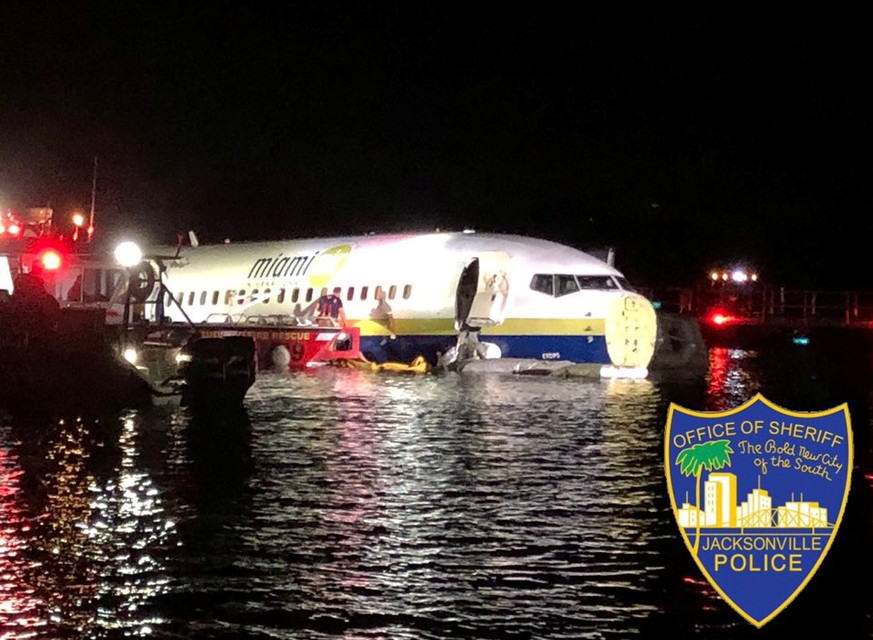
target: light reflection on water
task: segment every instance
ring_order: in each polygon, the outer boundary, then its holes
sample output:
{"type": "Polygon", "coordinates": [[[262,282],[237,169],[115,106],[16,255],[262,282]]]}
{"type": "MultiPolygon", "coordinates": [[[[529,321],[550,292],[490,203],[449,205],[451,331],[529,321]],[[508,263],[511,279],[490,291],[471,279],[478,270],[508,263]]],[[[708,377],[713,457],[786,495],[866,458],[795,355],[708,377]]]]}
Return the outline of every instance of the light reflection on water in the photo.
{"type": "Polygon", "coordinates": [[[367,374],[325,371],[297,382],[304,415],[259,415],[261,406],[270,411],[272,395],[286,392],[284,380],[262,380],[251,418],[266,425],[253,447],[265,473],[253,479],[263,522],[253,523],[245,542],[253,547],[277,549],[267,562],[292,576],[278,591],[274,583],[258,600],[275,614],[308,620],[316,627],[402,627],[412,634],[533,633],[542,628],[579,628],[597,622],[615,626],[651,612],[640,577],[640,560],[656,572],[661,562],[646,546],[656,514],[652,496],[662,481],[655,464],[638,465],[641,447],[654,464],[661,435],[648,427],[658,410],[658,396],[651,384],[543,380],[508,381],[503,378],[374,378],[367,374]],[[294,532],[270,526],[288,517],[288,503],[307,505],[306,513],[297,514],[294,532]],[[623,429],[609,429],[593,415],[616,416],[634,415],[623,429]],[[279,535],[291,536],[292,559],[274,543],[279,535]],[[580,601],[603,599],[598,607],[580,608],[580,601]]]}
{"type": "MultiPolygon", "coordinates": [[[[716,596],[683,547],[670,510],[663,472],[663,431],[668,403],[709,410],[733,407],[760,390],[774,390],[777,402],[790,397],[758,352],[712,349],[710,377],[702,384],[444,376],[409,377],[330,369],[304,374],[262,376],[249,396],[245,413],[192,418],[185,413],[145,415],[131,413],[101,421],[74,420],[32,428],[8,419],[0,427],[0,637],[371,638],[515,637],[519,638],[760,637],[716,596]]],[[[869,543],[869,511],[864,510],[854,539],[869,543]]],[[[869,605],[860,605],[857,624],[863,626],[869,632],[869,605]]],[[[798,606],[793,621],[812,629],[798,606]]]]}
{"type": "Polygon", "coordinates": [[[143,466],[136,443],[137,415],[116,418],[117,424],[106,425],[75,420],[46,425],[6,426],[2,432],[4,470],[2,503],[6,532],[14,543],[15,552],[0,556],[0,569],[7,580],[10,604],[26,596],[26,606],[15,605],[16,615],[3,615],[3,637],[30,637],[39,628],[41,637],[111,637],[115,630],[130,635],[145,635],[162,620],[145,615],[140,609],[163,590],[169,580],[161,556],[174,537],[172,520],[167,519],[160,494],[143,466]]]}

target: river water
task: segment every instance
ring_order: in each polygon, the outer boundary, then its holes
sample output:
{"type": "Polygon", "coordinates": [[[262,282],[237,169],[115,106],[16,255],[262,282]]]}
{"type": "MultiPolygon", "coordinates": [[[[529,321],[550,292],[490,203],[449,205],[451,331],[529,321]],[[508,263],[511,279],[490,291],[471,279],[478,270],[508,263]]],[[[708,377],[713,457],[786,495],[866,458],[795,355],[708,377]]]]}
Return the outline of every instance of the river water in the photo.
{"type": "Polygon", "coordinates": [[[374,374],[333,368],[298,374],[263,374],[249,394],[244,412],[193,418],[186,410],[62,417],[34,424],[12,415],[0,419],[0,638],[697,638],[770,638],[827,633],[836,638],[873,638],[873,599],[869,598],[873,515],[870,498],[873,475],[869,446],[872,367],[864,344],[814,339],[807,348],[776,344],[756,349],[710,348],[710,373],[704,381],[667,377],[638,382],[571,380],[538,377],[374,374]],[[670,508],[664,475],[663,434],[669,402],[700,410],[730,409],[759,391],[778,404],[798,410],[824,409],[848,400],[856,438],[856,471],[843,524],[822,568],[793,603],[759,631],[723,602],[705,581],[682,542],[670,508]]]}

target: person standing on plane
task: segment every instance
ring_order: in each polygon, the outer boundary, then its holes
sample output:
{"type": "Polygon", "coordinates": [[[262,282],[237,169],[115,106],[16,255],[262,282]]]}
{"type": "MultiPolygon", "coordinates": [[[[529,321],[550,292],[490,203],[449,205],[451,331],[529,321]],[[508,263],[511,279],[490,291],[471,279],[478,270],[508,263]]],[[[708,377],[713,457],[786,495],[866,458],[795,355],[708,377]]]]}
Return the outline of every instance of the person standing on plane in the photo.
{"type": "Polygon", "coordinates": [[[67,302],[82,302],[82,276],[83,275],[79,274],[67,292],[67,302]]]}
{"type": "Polygon", "coordinates": [[[382,324],[391,332],[392,338],[394,337],[394,321],[392,308],[386,299],[384,290],[379,286],[376,291],[377,305],[370,313],[370,316],[373,320],[382,324]]]}
{"type": "Polygon", "coordinates": [[[323,295],[319,298],[317,306],[317,316],[320,318],[329,318],[336,322],[341,326],[345,326],[346,319],[342,301],[340,297],[341,291],[341,287],[335,287],[332,294],[327,295],[323,295]]]}

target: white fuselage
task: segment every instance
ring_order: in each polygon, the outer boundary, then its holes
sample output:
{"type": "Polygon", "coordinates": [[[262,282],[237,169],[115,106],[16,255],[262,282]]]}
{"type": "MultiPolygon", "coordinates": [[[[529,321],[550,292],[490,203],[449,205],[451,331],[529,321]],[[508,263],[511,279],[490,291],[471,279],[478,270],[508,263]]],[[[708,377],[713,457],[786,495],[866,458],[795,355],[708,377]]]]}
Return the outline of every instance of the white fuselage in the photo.
{"type": "Polygon", "coordinates": [[[655,336],[654,311],[646,300],[631,290],[618,270],[579,250],[548,241],[512,235],[469,233],[433,233],[425,234],[381,235],[214,245],[183,248],[177,260],[169,261],[162,281],[173,297],[166,296],[165,314],[177,322],[186,316],[196,323],[250,322],[259,319],[271,322],[302,321],[312,317],[318,297],[338,287],[347,324],[360,326],[363,344],[375,359],[390,358],[392,349],[403,353],[444,351],[461,327],[481,329],[481,340],[496,344],[505,356],[599,362],[628,366],[646,366],[653,352],[655,336]],[[389,354],[378,353],[387,344],[389,354]],[[459,295],[459,285],[467,294],[459,295]]]}

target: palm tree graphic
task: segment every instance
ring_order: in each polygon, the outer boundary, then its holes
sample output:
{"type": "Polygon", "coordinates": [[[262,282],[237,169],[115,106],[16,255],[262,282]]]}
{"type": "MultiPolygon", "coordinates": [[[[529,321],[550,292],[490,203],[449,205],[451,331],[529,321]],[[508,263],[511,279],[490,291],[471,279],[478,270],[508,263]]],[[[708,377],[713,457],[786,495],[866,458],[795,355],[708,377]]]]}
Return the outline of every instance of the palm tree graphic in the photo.
{"type": "Polygon", "coordinates": [[[731,465],[730,454],[734,453],[728,440],[716,440],[704,443],[696,444],[679,452],[676,459],[675,464],[680,465],[680,471],[685,477],[696,476],[696,506],[698,510],[696,520],[695,542],[692,552],[696,556],[698,551],[700,538],[700,481],[704,467],[707,471],[718,470],[731,465]]]}

